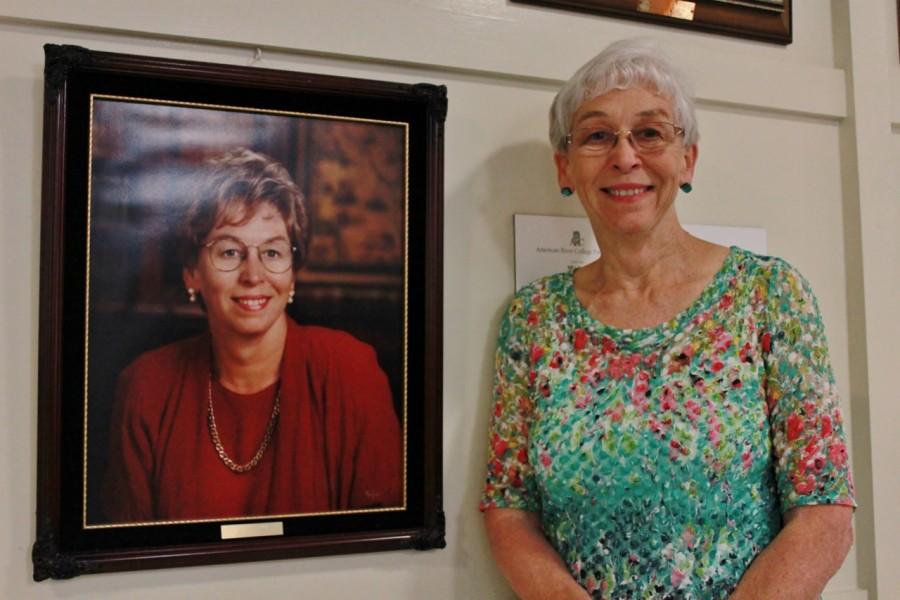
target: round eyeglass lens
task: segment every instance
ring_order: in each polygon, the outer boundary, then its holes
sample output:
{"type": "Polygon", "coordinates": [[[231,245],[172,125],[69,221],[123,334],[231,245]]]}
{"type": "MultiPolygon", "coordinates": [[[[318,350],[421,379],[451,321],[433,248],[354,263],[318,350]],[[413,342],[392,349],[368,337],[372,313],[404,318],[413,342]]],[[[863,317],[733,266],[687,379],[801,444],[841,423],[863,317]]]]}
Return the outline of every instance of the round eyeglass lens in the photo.
{"type": "Polygon", "coordinates": [[[290,244],[282,240],[276,240],[262,245],[258,247],[259,257],[266,269],[274,273],[281,273],[286,271],[292,266],[292,250],[290,244]]]}

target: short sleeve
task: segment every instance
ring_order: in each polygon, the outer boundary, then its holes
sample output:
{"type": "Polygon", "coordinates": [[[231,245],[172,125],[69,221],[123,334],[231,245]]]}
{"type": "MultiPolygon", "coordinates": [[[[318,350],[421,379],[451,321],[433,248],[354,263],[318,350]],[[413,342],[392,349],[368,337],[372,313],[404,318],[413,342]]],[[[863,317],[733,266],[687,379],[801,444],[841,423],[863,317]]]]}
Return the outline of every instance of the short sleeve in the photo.
{"type": "Polygon", "coordinates": [[[833,377],[822,320],[811,288],[802,276],[783,261],[778,261],[773,264],[766,297],[766,326],[760,334],[766,369],[766,391],[773,447],[776,480],[782,512],[798,506],[823,504],[856,505],[839,401],[839,393],[833,377]]]}
{"type": "Polygon", "coordinates": [[[495,370],[493,382],[491,424],[489,430],[489,456],[486,480],[480,505],[481,511],[492,508],[514,508],[537,512],[541,508],[536,489],[533,470],[528,457],[529,432],[533,409],[532,396],[530,345],[528,341],[528,324],[524,296],[520,293],[510,305],[501,323],[495,359],[495,370]]]}

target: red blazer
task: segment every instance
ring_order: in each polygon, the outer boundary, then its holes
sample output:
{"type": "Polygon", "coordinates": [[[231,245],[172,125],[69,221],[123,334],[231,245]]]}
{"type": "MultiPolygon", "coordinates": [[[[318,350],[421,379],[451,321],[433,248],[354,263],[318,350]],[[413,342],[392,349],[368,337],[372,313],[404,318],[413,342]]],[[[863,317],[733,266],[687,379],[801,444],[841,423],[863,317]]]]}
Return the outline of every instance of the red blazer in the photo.
{"type": "MultiPolygon", "coordinates": [[[[177,342],[141,355],[120,374],[111,424],[110,456],[102,493],[106,516],[112,522],[206,519],[263,515],[283,515],[402,505],[403,499],[403,462],[401,437],[389,385],[372,348],[344,332],[318,327],[299,326],[290,318],[282,363],[280,417],[269,447],[254,470],[238,475],[223,465],[211,441],[207,421],[210,344],[209,334],[177,342]]],[[[225,395],[219,387],[214,399],[217,429],[226,452],[237,464],[249,461],[259,446],[272,411],[273,387],[251,396],[225,395]]]]}

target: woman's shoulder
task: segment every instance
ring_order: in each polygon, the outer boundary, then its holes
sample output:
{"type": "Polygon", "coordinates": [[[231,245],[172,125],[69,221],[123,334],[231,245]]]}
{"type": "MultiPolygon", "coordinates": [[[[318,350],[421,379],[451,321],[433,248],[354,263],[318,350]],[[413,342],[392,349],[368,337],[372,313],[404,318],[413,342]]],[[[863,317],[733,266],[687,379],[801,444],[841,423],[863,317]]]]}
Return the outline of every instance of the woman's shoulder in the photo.
{"type": "Polygon", "coordinates": [[[502,313],[499,328],[500,339],[519,335],[523,332],[533,330],[534,326],[549,319],[553,320],[555,314],[568,312],[573,302],[574,294],[572,282],[572,272],[568,271],[541,277],[519,288],[508,303],[502,313]]]}
{"type": "Polygon", "coordinates": [[[119,373],[116,389],[117,402],[127,414],[154,422],[160,418],[173,392],[197,381],[198,373],[203,373],[201,381],[205,381],[209,351],[208,337],[202,335],[170,343],[142,353],[119,373]],[[198,361],[203,361],[203,367],[199,368],[198,361]]]}
{"type": "Polygon", "coordinates": [[[731,251],[734,255],[737,263],[751,266],[760,269],[768,269],[790,267],[789,263],[782,258],[777,256],[764,254],[753,251],[737,246],[732,246],[731,251]]]}
{"type": "Polygon", "coordinates": [[[140,376],[142,380],[149,374],[158,374],[161,378],[179,371],[189,360],[205,355],[208,351],[208,343],[206,334],[202,334],[173,342],[144,352],[132,361],[123,371],[123,376],[140,376]]]}
{"type": "Polygon", "coordinates": [[[289,319],[289,331],[288,344],[295,346],[306,346],[310,351],[311,355],[323,358],[330,356],[340,356],[345,358],[354,355],[374,355],[374,350],[371,345],[359,339],[350,333],[345,331],[316,325],[301,325],[289,319]]]}
{"type": "Polygon", "coordinates": [[[567,297],[572,291],[572,280],[573,272],[571,270],[543,276],[519,288],[510,301],[510,305],[519,305],[528,307],[555,302],[567,297]]]}
{"type": "Polygon", "coordinates": [[[522,294],[544,294],[553,292],[557,292],[571,285],[574,268],[569,270],[543,276],[536,279],[524,285],[517,291],[517,295],[522,294]]]}
{"type": "Polygon", "coordinates": [[[736,267],[738,271],[743,277],[752,279],[768,287],[786,280],[796,280],[805,281],[799,271],[789,262],[783,258],[776,256],[761,254],[735,246],[732,250],[736,267]]]}
{"type": "Polygon", "coordinates": [[[738,273],[737,279],[738,288],[742,287],[747,291],[752,302],[756,305],[756,309],[771,319],[779,320],[791,315],[818,313],[817,299],[809,282],[796,267],[781,257],[757,254],[746,250],[737,249],[739,254],[736,261],[738,273]]]}
{"type": "MultiPolygon", "coordinates": [[[[389,395],[386,376],[380,365],[375,348],[345,331],[315,325],[300,325],[290,320],[285,349],[284,362],[291,366],[281,372],[285,378],[285,389],[292,389],[298,385],[308,385],[307,377],[319,383],[331,382],[339,385],[344,382],[353,382],[349,389],[387,391],[389,395]]],[[[356,398],[360,394],[350,394],[345,400],[356,398]]],[[[328,401],[337,401],[335,396],[328,401]]]]}

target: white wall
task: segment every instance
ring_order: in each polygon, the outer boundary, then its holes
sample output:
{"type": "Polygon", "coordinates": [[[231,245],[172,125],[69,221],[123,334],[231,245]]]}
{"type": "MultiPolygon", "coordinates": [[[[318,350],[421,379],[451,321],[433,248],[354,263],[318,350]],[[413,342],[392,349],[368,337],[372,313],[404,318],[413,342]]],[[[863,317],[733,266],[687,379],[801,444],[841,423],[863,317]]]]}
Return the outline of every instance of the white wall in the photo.
{"type": "Polygon", "coordinates": [[[0,440],[0,526],[9,542],[0,547],[0,598],[226,598],[263,597],[456,599],[512,597],[491,564],[476,508],[484,462],[491,354],[499,314],[513,288],[512,213],[578,214],[577,204],[558,197],[545,133],[546,111],[558,83],[609,41],[630,34],[658,38],[695,78],[700,105],[701,149],[694,193],[678,201],[684,222],[766,227],[771,252],[788,258],[809,278],[820,299],[837,376],[852,423],[853,455],[861,502],[856,549],[829,587],[828,599],[882,598],[900,587],[900,524],[897,517],[898,393],[892,375],[898,362],[897,287],[900,169],[900,75],[894,0],[860,2],[795,0],[794,44],[784,47],[487,0],[257,1],[255,13],[236,0],[129,2],[102,0],[86,2],[7,0],[0,10],[0,273],[7,291],[0,300],[0,440]],[[445,208],[444,482],[448,548],[442,551],[385,553],[81,577],[73,581],[31,583],[30,548],[34,535],[42,72],[42,43],[75,43],[92,49],[250,65],[255,47],[264,49],[258,66],[409,82],[424,81],[448,85],[449,111],[446,127],[445,208]]]}

